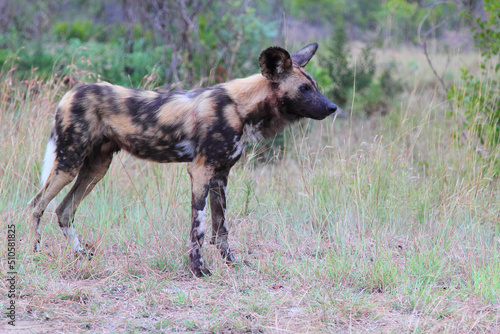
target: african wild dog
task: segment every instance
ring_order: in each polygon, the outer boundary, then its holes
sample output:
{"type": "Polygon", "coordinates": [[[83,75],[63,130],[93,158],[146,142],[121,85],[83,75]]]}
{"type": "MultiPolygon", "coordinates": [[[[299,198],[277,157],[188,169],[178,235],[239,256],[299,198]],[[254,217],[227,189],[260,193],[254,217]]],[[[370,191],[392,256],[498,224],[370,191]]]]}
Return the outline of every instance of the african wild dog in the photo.
{"type": "Polygon", "coordinates": [[[187,162],[192,184],[192,225],[189,241],[190,270],[198,277],[210,274],[202,259],[201,248],[205,234],[205,220],[207,199],[209,195],[212,220],[212,232],[211,243],[217,246],[223,258],[229,263],[234,261],[228,242],[228,229],[225,222],[226,188],[229,171],[239,158],[248,142],[255,142],[278,133],[289,123],[305,117],[320,120],[334,113],[338,108],[319,92],[316,82],[303,69],[316,52],[318,44],[312,43],[290,56],[287,51],[279,47],[270,47],[262,52],[259,59],[261,73],[246,78],[233,80],[216,86],[185,91],[159,92],[138,90],[102,83],[80,86],[65,94],[56,110],[55,123],[48,145],[44,167],[48,175],[42,189],[30,202],[32,231],[35,238],[35,252],[40,249],[40,219],[49,202],[78,175],[75,183],[56,210],[59,224],[75,252],[85,254],[85,249],[81,245],[71,225],[78,205],[106,173],[115,152],[124,149],[137,157],[158,162],[187,162]]]}

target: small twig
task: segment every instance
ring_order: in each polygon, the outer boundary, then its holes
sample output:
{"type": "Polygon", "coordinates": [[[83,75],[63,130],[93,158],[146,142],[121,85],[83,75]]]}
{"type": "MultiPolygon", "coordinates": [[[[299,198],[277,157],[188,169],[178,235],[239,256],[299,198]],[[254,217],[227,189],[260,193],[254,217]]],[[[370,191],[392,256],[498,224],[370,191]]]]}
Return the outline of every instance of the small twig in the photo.
{"type": "Polygon", "coordinates": [[[431,69],[433,73],[439,81],[445,93],[448,92],[448,89],[445,84],[442,78],[442,76],[439,76],[432,63],[428,54],[427,49],[427,44],[424,40],[423,47],[424,55],[425,55],[431,69]]]}
{"type": "Polygon", "coordinates": [[[440,23],[434,26],[427,31],[424,36],[424,39],[422,39],[421,34],[422,27],[424,23],[436,6],[440,5],[453,3],[450,1],[439,1],[434,3],[433,3],[426,14],[422,19],[419,24],[417,34],[418,32],[418,39],[420,44],[422,45],[424,54],[429,65],[432,71],[435,76],[439,81],[445,93],[447,93],[448,89],[443,80],[443,75],[440,76],[437,72],[429,56],[427,49],[427,44],[426,40],[429,34],[433,32],[441,26],[447,21],[445,20],[441,21],[440,23]]]}

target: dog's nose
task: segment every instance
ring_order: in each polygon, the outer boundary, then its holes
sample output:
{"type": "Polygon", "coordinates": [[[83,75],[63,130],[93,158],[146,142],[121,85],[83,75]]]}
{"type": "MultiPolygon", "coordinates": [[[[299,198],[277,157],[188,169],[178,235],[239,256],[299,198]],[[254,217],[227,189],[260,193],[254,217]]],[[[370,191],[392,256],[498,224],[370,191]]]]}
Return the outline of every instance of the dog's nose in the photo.
{"type": "Polygon", "coordinates": [[[335,113],[333,112],[337,111],[337,107],[336,105],[332,103],[332,104],[327,107],[327,108],[330,113],[335,113]]]}

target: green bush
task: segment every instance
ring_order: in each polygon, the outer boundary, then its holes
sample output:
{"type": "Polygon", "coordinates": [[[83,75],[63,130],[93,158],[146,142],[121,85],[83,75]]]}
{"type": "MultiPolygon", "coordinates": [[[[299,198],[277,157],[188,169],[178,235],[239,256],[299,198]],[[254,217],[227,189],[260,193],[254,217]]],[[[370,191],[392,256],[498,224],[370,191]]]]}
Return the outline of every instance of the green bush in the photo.
{"type": "Polygon", "coordinates": [[[373,52],[370,46],[364,47],[357,62],[353,63],[348,46],[348,41],[343,24],[339,25],[334,34],[325,54],[321,58],[320,64],[325,70],[326,73],[320,75],[321,80],[325,80],[322,75],[326,74],[330,78],[331,82],[329,86],[325,86],[325,95],[342,108],[346,109],[353,95],[353,89],[355,89],[357,94],[362,91],[371,86],[375,78],[375,69],[376,71],[374,56],[373,52]]]}
{"type": "Polygon", "coordinates": [[[5,50],[0,51],[0,67],[4,62],[8,62],[5,66],[16,68],[16,76],[21,79],[30,76],[33,69],[37,69],[37,76],[44,77],[55,74],[63,76],[75,71],[84,76],[77,78],[84,81],[93,81],[96,77],[114,84],[136,87],[142,84],[145,77],[149,78],[148,86],[163,85],[164,69],[158,63],[162,53],[161,47],[156,48],[145,51],[137,51],[132,54],[125,54],[122,45],[116,43],[112,44],[107,44],[95,42],[83,42],[78,39],[72,39],[67,43],[53,43],[50,48],[43,48],[41,54],[33,47],[34,43],[27,43],[25,47],[15,51],[5,50]]]}
{"type": "MultiPolygon", "coordinates": [[[[200,26],[198,31],[200,46],[203,51],[194,55],[193,63],[195,67],[200,69],[202,76],[208,77],[211,70],[219,65],[231,76],[227,79],[246,76],[259,72],[257,57],[263,49],[273,44],[272,39],[278,35],[278,21],[265,22],[258,17],[254,8],[247,7],[245,11],[240,12],[241,1],[237,1],[226,6],[226,13],[220,17],[207,13],[198,16],[200,26]]],[[[212,11],[219,12],[224,3],[215,3],[212,11]]]]}
{"type": "Polygon", "coordinates": [[[393,96],[399,93],[404,89],[400,81],[396,78],[394,78],[394,71],[396,70],[397,66],[396,62],[391,61],[382,69],[379,80],[382,92],[386,96],[393,96]]]}
{"type": "Polygon", "coordinates": [[[368,116],[377,115],[385,115],[389,110],[389,100],[383,92],[382,85],[377,82],[372,82],[369,86],[364,89],[360,94],[356,95],[356,99],[354,101],[354,110],[363,110],[364,114],[368,116]]]}
{"type": "Polygon", "coordinates": [[[362,111],[365,115],[386,114],[389,110],[395,95],[399,93],[403,88],[398,79],[394,77],[396,63],[392,62],[382,65],[377,74],[375,62],[375,55],[370,45],[364,47],[355,61],[348,46],[348,40],[343,25],[339,24],[336,31],[331,40],[327,50],[320,53],[320,67],[312,65],[310,69],[313,76],[324,90],[324,94],[340,107],[346,111],[350,110],[352,104],[352,112],[362,111]]]}
{"type": "Polygon", "coordinates": [[[498,150],[500,146],[500,61],[499,57],[500,51],[500,2],[493,0],[484,0],[484,8],[487,14],[487,20],[475,19],[477,26],[473,28],[473,36],[477,46],[481,49],[483,58],[481,65],[481,73],[475,76],[466,68],[462,68],[462,86],[453,85],[448,94],[449,100],[458,104],[464,111],[464,129],[468,130],[478,138],[485,149],[490,153],[486,158],[494,163],[497,174],[500,170],[500,162],[497,158],[498,150]]]}
{"type": "Polygon", "coordinates": [[[67,22],[57,22],[53,25],[52,29],[52,33],[54,37],[58,40],[63,41],[67,40],[69,38],[70,30],[70,24],[67,22]]]}
{"type": "Polygon", "coordinates": [[[95,31],[93,23],[89,20],[85,20],[83,21],[74,21],[70,30],[69,34],[69,38],[78,38],[81,42],[89,41],[91,37],[95,34],[95,31]]]}
{"type": "Polygon", "coordinates": [[[462,87],[453,86],[449,93],[449,98],[454,101],[459,103],[464,109],[465,118],[464,123],[465,128],[472,131],[480,140],[480,141],[486,148],[491,149],[497,147],[500,142],[500,90],[499,81],[486,75],[479,76],[477,75],[472,75],[468,69],[462,67],[462,87]]]}
{"type": "Polygon", "coordinates": [[[62,41],[66,41],[73,38],[79,39],[80,41],[84,42],[88,41],[95,36],[100,26],[95,24],[89,20],[77,20],[71,23],[67,22],[57,22],[53,25],[52,29],[52,33],[57,40],[62,41]]]}

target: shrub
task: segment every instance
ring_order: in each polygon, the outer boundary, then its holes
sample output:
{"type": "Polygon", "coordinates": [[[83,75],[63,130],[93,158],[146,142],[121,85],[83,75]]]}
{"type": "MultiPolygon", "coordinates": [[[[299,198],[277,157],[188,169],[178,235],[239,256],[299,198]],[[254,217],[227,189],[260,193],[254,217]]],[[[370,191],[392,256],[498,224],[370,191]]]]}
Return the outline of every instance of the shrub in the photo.
{"type": "Polygon", "coordinates": [[[468,130],[478,138],[484,149],[488,151],[487,159],[496,164],[496,174],[500,169],[500,164],[495,153],[498,149],[500,144],[500,82],[499,78],[500,70],[500,61],[499,57],[500,49],[500,2],[493,0],[484,0],[484,8],[487,14],[487,20],[475,19],[477,26],[473,28],[473,36],[477,46],[482,50],[481,74],[474,75],[466,68],[462,68],[462,84],[459,88],[457,85],[452,86],[448,95],[450,101],[458,103],[464,110],[464,129],[468,130]]]}
{"type": "Polygon", "coordinates": [[[85,20],[81,21],[78,20],[71,23],[67,22],[57,22],[53,25],[52,29],[52,33],[55,38],[60,41],[66,41],[73,38],[78,39],[83,42],[88,41],[95,36],[97,32],[102,26],[95,24],[89,20],[85,20]]]}
{"type": "Polygon", "coordinates": [[[52,33],[57,40],[64,41],[68,39],[69,38],[70,30],[70,24],[67,22],[57,22],[53,25],[52,29],[52,33]]]}
{"type": "Polygon", "coordinates": [[[367,114],[371,114],[380,108],[375,106],[386,105],[386,102],[382,103],[380,99],[374,101],[370,96],[377,97],[382,96],[376,91],[381,89],[375,82],[375,75],[376,69],[374,55],[372,49],[369,45],[364,47],[356,63],[354,63],[347,44],[348,40],[346,35],[344,26],[339,24],[334,34],[325,54],[321,58],[321,64],[325,71],[324,73],[319,72],[319,77],[328,84],[325,86],[325,95],[345,110],[348,106],[348,103],[352,98],[355,88],[356,96],[362,97],[355,102],[358,106],[360,102],[366,101],[368,104],[360,106],[367,114]],[[323,77],[325,73],[331,80],[329,85],[323,77]]]}

